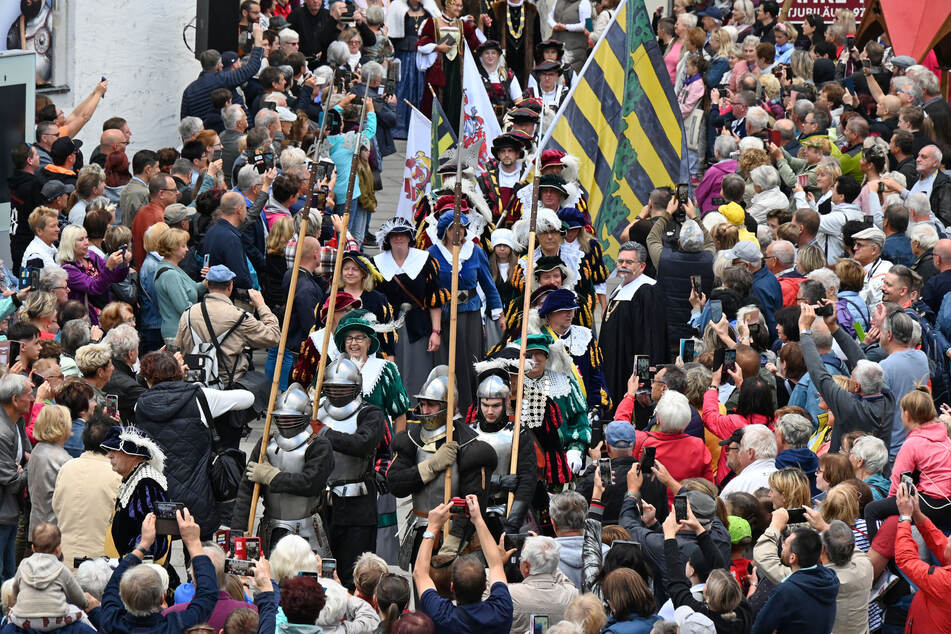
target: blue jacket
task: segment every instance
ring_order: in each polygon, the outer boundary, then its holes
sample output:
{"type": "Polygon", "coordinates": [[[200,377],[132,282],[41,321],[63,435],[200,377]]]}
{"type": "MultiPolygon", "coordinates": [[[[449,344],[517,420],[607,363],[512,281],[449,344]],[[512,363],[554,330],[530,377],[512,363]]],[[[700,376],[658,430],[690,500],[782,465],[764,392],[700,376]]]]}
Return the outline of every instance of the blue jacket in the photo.
{"type": "MultiPolygon", "coordinates": [[[[337,174],[337,178],[334,190],[334,197],[337,205],[345,204],[349,180],[350,171],[355,144],[357,143],[357,134],[355,130],[347,132],[328,136],[326,140],[329,146],[329,156],[335,163],[337,174]]],[[[375,113],[371,112],[366,114],[366,120],[361,139],[372,140],[376,134],[377,126],[377,117],[375,113]]],[[[359,179],[355,179],[352,200],[358,199],[360,195],[359,179]]],[[[342,112],[339,106],[334,106],[338,111],[342,112]]]]}
{"type": "Polygon", "coordinates": [[[819,465],[817,455],[807,447],[800,448],[786,449],[778,454],[775,459],[775,465],[777,470],[787,467],[798,467],[804,472],[810,483],[811,495],[814,496],[819,494],[816,484],[816,473],[819,465]]]}
{"type": "Polygon", "coordinates": [[[212,91],[219,88],[225,88],[230,90],[244,83],[257,74],[261,66],[263,55],[263,48],[255,47],[252,51],[249,61],[239,69],[221,72],[201,72],[197,79],[187,86],[182,95],[180,114],[181,119],[191,115],[203,119],[213,111],[210,99],[212,91]]]}
{"type": "MultiPolygon", "coordinates": [[[[483,249],[469,241],[462,245],[460,256],[460,271],[458,287],[460,291],[466,290],[472,291],[470,299],[465,303],[460,302],[458,309],[461,312],[477,311],[481,309],[481,301],[475,290],[477,283],[481,288],[487,299],[489,317],[497,320],[498,314],[493,315],[492,311],[501,312],[502,306],[501,299],[490,271],[487,257],[483,249]],[[472,254],[464,259],[463,252],[470,249],[472,254]]],[[[445,248],[441,243],[430,246],[429,251],[439,264],[439,284],[442,289],[451,289],[452,265],[451,256],[447,257],[445,248]]],[[[447,303],[443,308],[449,308],[447,303]]]]}
{"type": "Polygon", "coordinates": [[[646,617],[635,616],[631,616],[630,620],[619,621],[612,615],[601,632],[604,634],[611,632],[615,634],[649,634],[653,628],[653,624],[663,619],[658,615],[654,614],[646,617]]]}
{"type": "Polygon", "coordinates": [[[775,312],[782,307],[782,289],[774,274],[764,265],[753,274],[753,281],[752,294],[758,301],[762,310],[762,314],[769,330],[771,340],[776,338],[776,325],[775,312]]]}
{"type": "Polygon", "coordinates": [[[214,566],[207,554],[192,558],[192,564],[196,581],[196,592],[188,607],[182,611],[163,615],[160,611],[145,617],[132,616],[126,610],[119,596],[119,586],[122,575],[130,568],[141,563],[136,554],[130,554],[122,559],[103,592],[100,618],[101,630],[113,634],[178,634],[197,624],[207,622],[218,600],[218,590],[214,566]]]}
{"type": "Polygon", "coordinates": [[[891,234],[886,237],[882,253],[882,257],[896,265],[900,264],[909,267],[913,266],[917,258],[916,258],[911,249],[911,242],[905,232],[891,234]]]}
{"type": "Polygon", "coordinates": [[[235,274],[234,284],[235,288],[247,289],[253,287],[252,281],[241,233],[225,219],[221,218],[208,229],[202,245],[204,252],[210,255],[209,267],[220,263],[226,266],[235,274]]]}
{"type": "Polygon", "coordinates": [[[821,565],[796,571],[775,588],[766,603],[759,611],[752,630],[753,634],[770,634],[775,631],[780,634],[808,632],[818,634],[828,633],[832,631],[836,610],[836,600],[839,587],[839,581],[834,571],[821,565]]]}
{"type": "Polygon", "coordinates": [[[139,322],[139,326],[144,329],[160,329],[162,325],[162,318],[158,306],[154,283],[154,277],[162,258],[155,252],[148,252],[140,269],[139,282],[143,292],[141,298],[141,308],[139,322]]]}
{"type": "Polygon", "coordinates": [[[717,57],[709,61],[711,62],[704,77],[705,83],[708,88],[715,88],[720,84],[724,74],[730,70],[728,57],[717,57]]]}
{"type": "Polygon", "coordinates": [[[273,590],[270,592],[259,592],[254,598],[254,603],[258,609],[259,622],[258,631],[259,634],[273,634],[276,630],[276,624],[280,599],[280,594],[278,586],[272,581],[272,586],[273,590]]]}

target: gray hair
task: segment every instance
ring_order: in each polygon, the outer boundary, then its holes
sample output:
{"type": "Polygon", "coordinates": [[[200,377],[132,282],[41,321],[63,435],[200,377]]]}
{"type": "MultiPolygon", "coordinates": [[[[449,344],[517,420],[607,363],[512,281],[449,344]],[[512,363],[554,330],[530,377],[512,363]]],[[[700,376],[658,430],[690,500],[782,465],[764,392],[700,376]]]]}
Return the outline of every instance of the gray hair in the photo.
{"type": "Polygon", "coordinates": [[[530,574],[552,574],[557,569],[560,557],[560,544],[551,537],[543,536],[529,536],[525,541],[521,553],[521,560],[527,562],[530,566],[530,574]]]}
{"type": "Polygon", "coordinates": [[[689,13],[683,13],[678,16],[678,21],[682,23],[685,27],[689,28],[693,28],[697,26],[698,20],[697,14],[689,13]]]}
{"type": "Polygon", "coordinates": [[[855,538],[852,530],[846,523],[841,520],[836,519],[828,522],[828,528],[821,533],[821,538],[822,544],[831,563],[837,566],[844,566],[850,561],[855,548],[855,538]]]}
{"type": "Polygon", "coordinates": [[[914,73],[913,78],[924,94],[931,95],[940,95],[940,87],[939,82],[935,74],[926,68],[914,73]]]}
{"type": "Polygon", "coordinates": [[[76,579],[83,591],[88,593],[98,600],[101,600],[103,592],[114,571],[107,561],[101,558],[83,561],[76,571],[76,579]]]}
{"type": "Polygon", "coordinates": [[[236,183],[239,190],[246,192],[250,191],[255,185],[262,184],[263,176],[254,165],[248,164],[241,168],[238,172],[236,183]]]}
{"type": "Polygon", "coordinates": [[[813,102],[806,99],[797,99],[793,107],[793,113],[801,120],[805,118],[809,114],[814,112],[815,106],[813,102]]]}
{"type": "Polygon", "coordinates": [[[714,151],[722,160],[729,159],[732,153],[738,151],[738,145],[736,140],[732,136],[717,135],[714,145],[714,151]]]}
{"type": "Polygon", "coordinates": [[[889,452],[883,440],[874,436],[866,435],[855,439],[852,444],[850,454],[863,461],[863,470],[870,474],[877,474],[883,471],[888,462],[889,452]]]}
{"type": "Polygon", "coordinates": [[[817,349],[824,352],[831,351],[834,345],[834,339],[828,328],[822,320],[818,318],[814,321],[813,330],[813,339],[817,349]]]}
{"type": "Polygon", "coordinates": [[[202,119],[192,116],[182,118],[178,127],[178,132],[183,142],[187,142],[191,138],[204,129],[202,119]]]}
{"type": "Polygon", "coordinates": [[[932,249],[936,244],[939,239],[935,228],[929,223],[921,222],[911,225],[906,234],[911,241],[917,241],[922,249],[932,249]]]}
{"type": "Polygon", "coordinates": [[[687,426],[692,418],[689,403],[683,394],[668,389],[658,402],[655,409],[655,414],[660,430],[666,433],[681,433],[687,426]]]}
{"type": "Polygon", "coordinates": [[[209,49],[200,53],[198,58],[204,72],[214,72],[221,61],[221,55],[216,49],[209,49]]]}
{"type": "Polygon", "coordinates": [[[778,172],[772,165],[761,165],[751,171],[750,176],[751,181],[765,191],[771,189],[778,188],[780,183],[778,172]]]}
{"type": "Polygon", "coordinates": [[[231,104],[222,109],[221,114],[224,127],[228,130],[235,130],[238,123],[241,119],[242,115],[244,112],[243,108],[237,104],[231,104]]]}
{"type": "Polygon", "coordinates": [[[163,584],[159,574],[148,566],[138,565],[127,570],[123,575],[119,585],[119,593],[123,604],[130,615],[138,617],[145,617],[156,613],[160,610],[163,597],[163,584]]]}
{"type": "Polygon", "coordinates": [[[905,201],[905,205],[909,212],[912,218],[921,218],[930,219],[931,213],[931,209],[930,198],[925,194],[921,192],[917,192],[908,196],[905,201]]]}
{"type": "Polygon", "coordinates": [[[179,158],[174,161],[170,171],[171,175],[190,176],[192,168],[191,160],[183,158],[179,158]]]}
{"type": "Polygon", "coordinates": [[[254,120],[254,127],[266,128],[274,123],[279,122],[279,116],[277,112],[264,107],[256,113],[254,120]]]}
{"type": "Polygon", "coordinates": [[[290,28],[283,28],[278,34],[279,39],[281,44],[294,42],[298,42],[300,39],[300,35],[294,30],[290,28]]]}
{"type": "Polygon", "coordinates": [[[780,264],[785,268],[789,268],[793,266],[795,262],[796,251],[794,245],[790,242],[786,240],[776,240],[772,245],[772,253],[777,259],[780,264]]]}
{"type": "Polygon", "coordinates": [[[778,449],[776,439],[772,431],[764,425],[760,424],[751,424],[743,428],[743,433],[740,445],[742,450],[753,449],[757,459],[769,459],[777,457],[778,449]]]}
{"type": "Polygon", "coordinates": [[[62,285],[66,285],[68,278],[67,272],[61,267],[57,265],[47,265],[42,269],[37,290],[52,292],[54,288],[62,285]]]}
{"type": "Polygon", "coordinates": [[[564,491],[551,497],[549,508],[550,517],[559,530],[566,531],[580,531],[584,529],[584,523],[587,512],[587,502],[581,494],[575,491],[564,491]]]}
{"type": "Polygon", "coordinates": [[[881,331],[883,335],[891,333],[896,341],[903,345],[911,345],[915,335],[914,328],[914,321],[907,314],[902,311],[897,311],[886,316],[882,324],[881,331]]]}
{"type": "Polygon", "coordinates": [[[640,243],[632,241],[627,241],[619,246],[618,252],[625,251],[632,251],[636,252],[639,263],[648,263],[648,254],[646,248],[640,243]]]}
{"type": "Polygon", "coordinates": [[[297,166],[306,165],[308,160],[305,152],[301,148],[293,147],[288,147],[281,152],[279,160],[282,171],[286,172],[297,166]]]}
{"type": "Polygon", "coordinates": [[[60,330],[62,348],[64,353],[69,356],[73,356],[79,348],[89,343],[91,339],[90,324],[86,319],[80,318],[67,321],[60,330]]]}
{"type": "MultiPolygon", "coordinates": [[[[361,79],[367,84],[372,84],[383,79],[384,71],[382,65],[376,62],[368,62],[361,66],[361,79]]],[[[370,8],[380,8],[375,6],[370,8]]]]}
{"type": "Polygon", "coordinates": [[[103,343],[109,346],[113,361],[127,362],[130,352],[139,348],[139,335],[135,328],[128,324],[121,324],[110,329],[104,338],[103,343]]]}
{"type": "Polygon", "coordinates": [[[32,391],[32,383],[28,377],[20,374],[7,373],[2,377],[0,377],[0,404],[11,404],[14,397],[22,395],[28,390],[32,391]]]}
{"type": "Polygon", "coordinates": [[[691,219],[687,219],[681,227],[678,237],[681,250],[685,252],[698,252],[703,248],[704,236],[703,231],[699,223],[691,219]]]}
{"type": "Polygon", "coordinates": [[[272,572],[272,578],[279,583],[289,577],[295,576],[300,572],[317,572],[316,560],[306,539],[297,535],[290,534],[284,536],[273,546],[270,557],[270,561],[272,572]]]}
{"type": "Polygon", "coordinates": [[[882,368],[878,363],[865,359],[861,359],[856,364],[851,377],[858,385],[861,394],[874,394],[880,392],[884,384],[884,374],[882,368]]]}
{"type": "Polygon", "coordinates": [[[799,414],[790,413],[786,414],[776,421],[775,428],[782,433],[785,445],[796,448],[801,448],[806,446],[813,433],[813,426],[810,420],[799,414]]]}
{"type": "Polygon", "coordinates": [[[920,105],[922,102],[922,91],[917,82],[906,76],[900,76],[892,79],[892,86],[896,92],[905,92],[911,96],[915,105],[920,105]]]}
{"type": "Polygon", "coordinates": [[[370,5],[366,11],[366,20],[369,25],[377,26],[383,24],[385,20],[385,13],[382,7],[377,5],[370,5]]]}
{"type": "Polygon", "coordinates": [[[751,131],[765,130],[768,126],[769,116],[767,112],[761,107],[755,106],[748,109],[746,117],[749,125],[756,129],[751,131]]]}
{"type": "Polygon", "coordinates": [[[821,283],[827,292],[833,290],[834,294],[838,294],[841,282],[838,276],[831,270],[825,268],[814,270],[805,276],[809,279],[817,281],[821,283]]]}
{"type": "Polygon", "coordinates": [[[758,36],[752,35],[747,35],[742,42],[742,46],[745,47],[751,45],[755,46],[759,44],[761,40],[758,36]]]}
{"type": "Polygon", "coordinates": [[[753,149],[765,150],[765,144],[763,140],[756,136],[746,136],[738,142],[738,147],[741,153],[753,149]]]}

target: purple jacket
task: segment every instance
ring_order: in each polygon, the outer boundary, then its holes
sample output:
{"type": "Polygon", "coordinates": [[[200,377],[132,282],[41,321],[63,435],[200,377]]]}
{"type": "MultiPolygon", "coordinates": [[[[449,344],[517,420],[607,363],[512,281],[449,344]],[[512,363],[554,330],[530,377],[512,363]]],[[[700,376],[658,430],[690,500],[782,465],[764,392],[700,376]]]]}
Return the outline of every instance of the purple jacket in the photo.
{"type": "Polygon", "coordinates": [[[108,294],[110,285],[125,279],[129,272],[129,266],[122,265],[113,270],[109,270],[104,260],[93,252],[88,252],[86,258],[93,263],[100,273],[98,278],[91,277],[75,262],[60,263],[68,275],[69,299],[76,300],[87,304],[92,325],[99,325],[98,315],[100,311],[89,302],[87,297],[108,294]]]}
{"type": "Polygon", "coordinates": [[[712,203],[712,198],[720,196],[720,189],[721,183],[725,175],[737,172],[737,160],[730,160],[723,160],[711,166],[707,171],[695,192],[696,201],[701,214],[711,210],[715,210],[717,206],[712,203]]]}
{"type": "MultiPolygon", "coordinates": [[[[259,611],[257,605],[232,599],[228,592],[219,589],[217,602],[211,614],[207,619],[207,623],[217,630],[224,628],[224,624],[230,614],[235,610],[242,608],[249,608],[255,611],[259,611]]],[[[190,603],[183,603],[169,607],[163,611],[163,615],[183,611],[187,609],[190,603]]]]}

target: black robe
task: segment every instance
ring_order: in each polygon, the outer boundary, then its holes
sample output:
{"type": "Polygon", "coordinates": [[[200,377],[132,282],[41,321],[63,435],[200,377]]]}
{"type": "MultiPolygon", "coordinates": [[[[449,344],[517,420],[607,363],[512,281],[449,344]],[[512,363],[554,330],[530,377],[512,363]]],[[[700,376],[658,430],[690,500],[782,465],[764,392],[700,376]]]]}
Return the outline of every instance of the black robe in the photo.
{"type": "MultiPolygon", "coordinates": [[[[618,403],[627,392],[627,383],[633,371],[635,355],[649,355],[653,367],[667,362],[668,357],[666,312],[664,296],[658,285],[642,284],[635,292],[630,301],[608,300],[608,316],[602,323],[599,341],[604,358],[602,368],[608,391],[618,403]]],[[[644,389],[651,389],[647,384],[644,389]]]]}

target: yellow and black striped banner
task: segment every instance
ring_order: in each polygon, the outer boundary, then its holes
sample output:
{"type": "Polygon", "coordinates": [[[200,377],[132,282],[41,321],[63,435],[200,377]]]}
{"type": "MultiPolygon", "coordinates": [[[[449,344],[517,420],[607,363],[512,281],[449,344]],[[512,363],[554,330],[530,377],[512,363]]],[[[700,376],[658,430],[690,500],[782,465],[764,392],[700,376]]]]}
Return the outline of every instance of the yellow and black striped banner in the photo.
{"type": "Polygon", "coordinates": [[[432,109],[432,164],[431,189],[436,190],[442,186],[442,179],[437,170],[439,163],[439,158],[457,144],[457,138],[438,99],[434,94],[432,109]]]}

